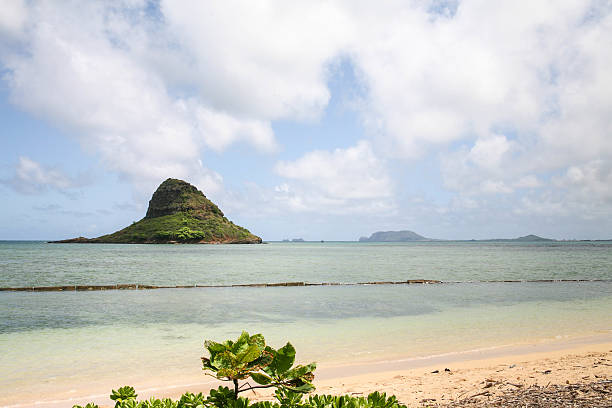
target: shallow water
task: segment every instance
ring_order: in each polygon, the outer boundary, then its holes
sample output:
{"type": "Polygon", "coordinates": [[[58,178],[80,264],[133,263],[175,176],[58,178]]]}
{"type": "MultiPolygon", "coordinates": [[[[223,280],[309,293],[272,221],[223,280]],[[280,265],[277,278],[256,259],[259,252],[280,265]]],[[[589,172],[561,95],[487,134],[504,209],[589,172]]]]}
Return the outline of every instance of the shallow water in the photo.
{"type": "Polygon", "coordinates": [[[0,287],[24,287],[33,286],[131,283],[161,285],[213,285],[295,281],[318,282],[357,282],[382,280],[431,279],[449,281],[511,280],[536,279],[612,279],[612,242],[497,243],[487,242],[364,243],[346,242],[318,243],[272,243],[265,245],[130,245],[108,244],[49,244],[42,242],[0,242],[0,287]]]}
{"type": "Polygon", "coordinates": [[[612,244],[554,244],[448,243],[388,244],[331,243],[234,246],[110,245],[53,245],[41,243],[0,243],[0,286],[131,283],[154,284],[224,284],[290,281],[325,282],[355,282],[422,278],[467,282],[432,285],[388,285],[252,288],[207,288],[85,292],[0,292],[0,405],[14,400],[14,396],[79,388],[79,384],[92,383],[123,385],[154,377],[178,378],[186,374],[199,376],[203,339],[222,340],[236,336],[243,330],[263,333],[272,345],[279,346],[290,340],[296,347],[300,361],[315,360],[327,364],[386,359],[399,359],[592,334],[612,332],[612,244]],[[604,279],[600,282],[490,283],[468,281],[519,279],[604,279]]]}

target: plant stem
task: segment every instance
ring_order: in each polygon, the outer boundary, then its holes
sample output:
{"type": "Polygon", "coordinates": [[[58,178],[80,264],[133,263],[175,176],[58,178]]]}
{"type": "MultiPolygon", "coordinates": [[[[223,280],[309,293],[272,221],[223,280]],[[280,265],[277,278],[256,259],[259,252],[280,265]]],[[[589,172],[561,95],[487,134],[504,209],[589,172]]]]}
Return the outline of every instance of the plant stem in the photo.
{"type": "Polygon", "coordinates": [[[273,387],[277,387],[285,385],[285,384],[281,382],[279,383],[272,383],[267,385],[263,385],[253,386],[248,385],[248,388],[241,389],[237,392],[250,391],[248,390],[258,389],[269,388],[273,387]]]}
{"type": "Polygon", "coordinates": [[[233,379],[234,387],[234,396],[237,401],[238,398],[239,388],[238,381],[237,379],[233,379]]]}

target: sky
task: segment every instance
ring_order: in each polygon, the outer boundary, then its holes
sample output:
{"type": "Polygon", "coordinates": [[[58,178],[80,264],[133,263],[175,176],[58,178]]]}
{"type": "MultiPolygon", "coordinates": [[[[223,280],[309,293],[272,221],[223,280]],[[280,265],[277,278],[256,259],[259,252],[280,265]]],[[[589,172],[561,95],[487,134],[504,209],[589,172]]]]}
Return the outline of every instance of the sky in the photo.
{"type": "Polygon", "coordinates": [[[612,2],[603,0],[534,0],[529,2],[476,0],[351,1],[192,1],[170,0],[65,1],[3,0],[0,13],[0,239],[58,239],[109,234],[143,217],[153,190],[168,177],[183,179],[195,185],[236,223],[267,240],[302,238],[308,240],[354,240],[380,230],[411,230],[430,238],[449,239],[509,238],[532,234],[559,239],[611,239],[612,231],[612,2]]]}

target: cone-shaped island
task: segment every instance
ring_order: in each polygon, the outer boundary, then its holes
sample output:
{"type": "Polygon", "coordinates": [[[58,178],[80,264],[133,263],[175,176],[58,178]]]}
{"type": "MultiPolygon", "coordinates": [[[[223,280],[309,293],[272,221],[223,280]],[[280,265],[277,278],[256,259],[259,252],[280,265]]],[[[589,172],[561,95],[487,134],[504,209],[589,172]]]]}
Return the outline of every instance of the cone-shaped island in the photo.
{"type": "Polygon", "coordinates": [[[90,239],[82,237],[58,241],[50,241],[54,243],[233,243],[261,243],[262,239],[246,229],[235,224],[227,219],[221,210],[193,185],[181,180],[169,178],[162,183],[153,194],[145,217],[139,221],[117,232],[99,237],[90,239]]]}

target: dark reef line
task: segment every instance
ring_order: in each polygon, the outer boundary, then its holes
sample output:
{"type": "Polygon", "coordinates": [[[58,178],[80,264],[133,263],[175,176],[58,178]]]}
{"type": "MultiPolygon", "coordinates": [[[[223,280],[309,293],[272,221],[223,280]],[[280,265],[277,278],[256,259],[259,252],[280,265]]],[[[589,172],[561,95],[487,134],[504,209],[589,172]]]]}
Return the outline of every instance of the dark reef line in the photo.
{"type": "Polygon", "coordinates": [[[474,283],[545,283],[568,282],[612,282],[610,279],[550,279],[528,280],[497,280],[475,281],[445,281],[422,279],[414,279],[416,280],[396,281],[376,281],[351,283],[329,282],[316,283],[300,282],[258,283],[223,285],[178,285],[174,286],[137,284],[95,285],[72,285],[50,286],[16,287],[0,287],[0,291],[25,292],[77,291],[125,290],[175,289],[188,288],[220,288],[243,287],[287,287],[310,286],[356,286],[379,285],[434,284],[451,284],[474,283]]]}

